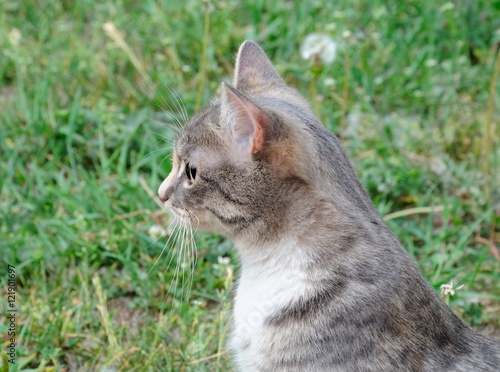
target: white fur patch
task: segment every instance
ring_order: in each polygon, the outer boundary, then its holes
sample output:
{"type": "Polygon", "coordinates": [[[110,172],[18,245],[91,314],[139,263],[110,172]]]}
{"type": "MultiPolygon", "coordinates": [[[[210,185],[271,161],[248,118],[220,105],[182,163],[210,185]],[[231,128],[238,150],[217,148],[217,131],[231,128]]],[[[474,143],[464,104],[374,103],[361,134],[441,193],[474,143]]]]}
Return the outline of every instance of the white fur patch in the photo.
{"type": "Polygon", "coordinates": [[[268,337],[264,329],[264,322],[267,317],[288,306],[300,297],[307,295],[311,290],[307,284],[305,272],[303,268],[308,259],[301,248],[294,242],[287,241],[275,246],[261,249],[255,247],[251,250],[242,250],[242,272],[236,294],[234,310],[234,329],[230,345],[236,354],[236,361],[240,369],[247,371],[257,370],[257,366],[262,364],[260,349],[266,347],[268,337]]]}

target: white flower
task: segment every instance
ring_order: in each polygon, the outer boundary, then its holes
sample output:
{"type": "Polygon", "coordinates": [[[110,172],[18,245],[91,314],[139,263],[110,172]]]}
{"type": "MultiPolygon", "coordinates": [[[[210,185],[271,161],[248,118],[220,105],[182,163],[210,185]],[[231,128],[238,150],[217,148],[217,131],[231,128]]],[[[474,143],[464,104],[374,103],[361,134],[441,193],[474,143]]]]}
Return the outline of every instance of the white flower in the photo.
{"type": "Polygon", "coordinates": [[[305,39],[301,47],[300,52],[303,59],[307,60],[311,60],[315,62],[320,62],[323,64],[328,64],[332,63],[335,59],[338,47],[336,43],[328,36],[324,34],[309,34],[305,39]]]}
{"type": "Polygon", "coordinates": [[[149,236],[154,239],[158,239],[163,234],[164,230],[161,226],[155,224],[150,227],[148,231],[149,236]]]}
{"type": "Polygon", "coordinates": [[[440,286],[441,290],[442,296],[453,296],[455,295],[455,291],[451,285],[449,284],[444,284],[440,286]]]}
{"type": "Polygon", "coordinates": [[[16,28],[12,28],[9,32],[8,35],[8,39],[10,43],[14,46],[18,46],[21,40],[22,36],[21,32],[16,28]]]}
{"type": "Polygon", "coordinates": [[[220,272],[220,275],[225,278],[224,282],[224,286],[226,289],[231,287],[232,283],[233,275],[233,268],[230,262],[230,257],[225,257],[219,256],[217,260],[218,262],[219,263],[213,265],[214,269],[220,272]]]}
{"type": "Polygon", "coordinates": [[[429,59],[425,61],[425,65],[428,67],[433,67],[437,65],[438,63],[439,62],[435,59],[429,59]]]}
{"type": "Polygon", "coordinates": [[[203,301],[200,299],[195,299],[191,301],[192,305],[197,306],[199,307],[203,305],[203,301]]]}
{"type": "Polygon", "coordinates": [[[350,30],[346,30],[342,32],[342,36],[344,39],[348,39],[352,36],[352,32],[350,30]]]}
{"type": "Polygon", "coordinates": [[[336,80],[332,78],[325,78],[323,82],[325,86],[335,86],[336,84],[336,80]]]}
{"type": "Polygon", "coordinates": [[[441,6],[439,10],[444,13],[444,12],[448,10],[452,10],[455,9],[455,4],[451,2],[448,2],[441,6]]]}
{"type": "Polygon", "coordinates": [[[230,259],[229,257],[225,257],[219,256],[218,259],[218,264],[221,265],[228,265],[230,263],[230,259]]]}
{"type": "Polygon", "coordinates": [[[228,267],[230,266],[230,258],[228,257],[219,256],[217,259],[217,261],[218,263],[213,265],[213,267],[217,270],[223,270],[228,267]]]}
{"type": "Polygon", "coordinates": [[[448,284],[444,284],[440,286],[442,296],[445,297],[450,296],[454,296],[456,292],[464,287],[464,284],[461,285],[457,287],[454,287],[454,282],[452,279],[451,282],[448,284]]]}

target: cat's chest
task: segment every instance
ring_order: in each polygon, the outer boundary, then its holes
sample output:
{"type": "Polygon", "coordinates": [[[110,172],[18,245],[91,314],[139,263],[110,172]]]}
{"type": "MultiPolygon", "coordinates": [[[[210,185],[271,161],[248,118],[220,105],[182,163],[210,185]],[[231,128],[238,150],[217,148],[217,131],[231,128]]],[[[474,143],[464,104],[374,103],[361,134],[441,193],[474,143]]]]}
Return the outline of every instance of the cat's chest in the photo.
{"type": "Polygon", "coordinates": [[[234,327],[231,346],[236,353],[239,365],[243,364],[249,368],[258,362],[261,348],[265,348],[267,343],[273,336],[270,330],[266,325],[266,319],[280,311],[284,310],[299,298],[306,295],[310,290],[306,279],[307,273],[302,270],[304,259],[301,254],[296,251],[291,255],[285,257],[277,255],[266,260],[260,265],[247,266],[243,264],[242,273],[238,285],[234,308],[234,327]]]}

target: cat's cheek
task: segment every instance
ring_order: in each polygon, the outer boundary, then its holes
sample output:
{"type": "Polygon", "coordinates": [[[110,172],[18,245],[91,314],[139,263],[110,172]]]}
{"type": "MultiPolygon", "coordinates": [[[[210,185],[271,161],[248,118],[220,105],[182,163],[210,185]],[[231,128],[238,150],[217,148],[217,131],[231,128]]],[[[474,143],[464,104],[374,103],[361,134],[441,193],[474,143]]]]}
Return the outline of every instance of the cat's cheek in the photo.
{"type": "Polygon", "coordinates": [[[227,236],[228,234],[227,228],[215,218],[212,214],[205,210],[195,211],[191,212],[197,217],[192,220],[192,226],[197,228],[197,231],[208,232],[212,232],[223,235],[227,236]]]}
{"type": "Polygon", "coordinates": [[[209,198],[209,191],[205,185],[201,184],[197,184],[187,187],[183,187],[178,193],[179,203],[185,208],[196,213],[195,211],[199,211],[205,209],[207,202],[209,198]]]}

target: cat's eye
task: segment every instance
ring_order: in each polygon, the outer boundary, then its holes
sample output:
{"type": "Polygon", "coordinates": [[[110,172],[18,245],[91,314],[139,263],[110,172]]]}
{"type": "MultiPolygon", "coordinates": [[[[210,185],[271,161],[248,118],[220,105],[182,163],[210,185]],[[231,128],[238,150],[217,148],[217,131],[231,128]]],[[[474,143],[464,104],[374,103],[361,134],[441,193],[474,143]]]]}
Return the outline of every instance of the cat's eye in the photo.
{"type": "Polygon", "coordinates": [[[185,172],[186,175],[190,182],[192,182],[195,180],[197,171],[195,167],[191,165],[189,164],[191,163],[186,163],[185,172]]]}

